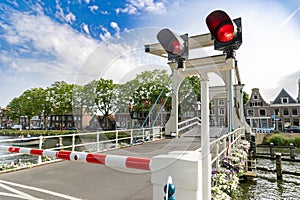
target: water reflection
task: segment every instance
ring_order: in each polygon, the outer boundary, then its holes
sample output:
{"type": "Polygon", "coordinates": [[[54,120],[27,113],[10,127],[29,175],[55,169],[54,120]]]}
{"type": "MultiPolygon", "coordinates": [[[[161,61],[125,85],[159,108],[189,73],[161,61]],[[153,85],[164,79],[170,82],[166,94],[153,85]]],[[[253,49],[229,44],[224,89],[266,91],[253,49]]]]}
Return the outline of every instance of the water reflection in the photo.
{"type": "MultiPolygon", "coordinates": [[[[283,174],[283,180],[277,180],[276,173],[274,172],[268,172],[260,170],[257,170],[257,178],[253,179],[248,179],[247,181],[240,184],[241,188],[241,192],[244,200],[300,200],[300,177],[295,175],[283,174]]],[[[296,172],[300,172],[300,163],[295,163],[283,161],[282,164],[283,170],[288,171],[296,172]]],[[[275,160],[259,159],[257,161],[257,166],[267,168],[275,168],[275,160]]]]}

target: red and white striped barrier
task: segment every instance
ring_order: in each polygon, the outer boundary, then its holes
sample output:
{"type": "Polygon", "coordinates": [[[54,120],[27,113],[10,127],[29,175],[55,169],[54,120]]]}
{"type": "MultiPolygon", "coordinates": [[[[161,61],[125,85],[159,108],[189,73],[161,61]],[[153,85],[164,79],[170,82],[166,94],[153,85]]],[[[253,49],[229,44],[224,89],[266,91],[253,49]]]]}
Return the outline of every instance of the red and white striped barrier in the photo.
{"type": "Polygon", "coordinates": [[[143,170],[150,171],[150,165],[151,159],[147,158],[143,158],[124,156],[93,153],[77,152],[73,151],[67,151],[63,150],[59,151],[48,150],[28,148],[8,146],[0,146],[0,151],[5,151],[11,153],[21,153],[40,156],[47,156],[53,158],[61,159],[65,160],[85,162],[88,163],[97,164],[114,167],[130,168],[143,170]]]}

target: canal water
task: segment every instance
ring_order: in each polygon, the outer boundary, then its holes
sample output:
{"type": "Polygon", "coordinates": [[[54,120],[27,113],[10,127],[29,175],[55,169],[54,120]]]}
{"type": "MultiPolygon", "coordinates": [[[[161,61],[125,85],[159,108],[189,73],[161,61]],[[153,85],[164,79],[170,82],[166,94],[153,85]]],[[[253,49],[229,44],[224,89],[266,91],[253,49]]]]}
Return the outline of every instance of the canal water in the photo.
{"type": "MultiPolygon", "coordinates": [[[[274,172],[270,172],[259,170],[257,170],[257,178],[250,178],[246,181],[240,184],[241,188],[241,194],[239,199],[248,200],[300,200],[300,176],[291,175],[283,174],[283,180],[277,180],[276,173],[274,172]]],[[[282,169],[285,171],[296,172],[300,173],[300,163],[282,161],[282,169]]],[[[261,159],[257,159],[257,166],[266,168],[275,169],[276,164],[276,160],[261,159]]],[[[283,149],[275,152],[286,153],[283,149]]],[[[297,159],[299,159],[299,153],[295,153],[298,155],[297,159]]]]}

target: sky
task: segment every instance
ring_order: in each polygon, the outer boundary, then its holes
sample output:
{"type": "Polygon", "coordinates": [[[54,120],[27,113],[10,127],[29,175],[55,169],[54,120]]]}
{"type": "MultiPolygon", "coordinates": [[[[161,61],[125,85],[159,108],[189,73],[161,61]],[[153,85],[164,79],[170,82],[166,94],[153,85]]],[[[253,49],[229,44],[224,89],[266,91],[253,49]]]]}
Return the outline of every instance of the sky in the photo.
{"type": "MultiPolygon", "coordinates": [[[[288,0],[284,1],[276,0],[217,0],[213,1],[189,0],[123,0],[117,1],[85,0],[0,0],[0,107],[5,107],[13,98],[17,97],[30,88],[41,87],[46,88],[56,81],[64,81],[68,83],[85,84],[94,79],[102,77],[121,83],[132,78],[139,72],[156,68],[169,70],[166,59],[144,53],[144,44],[157,43],[156,35],[159,30],[167,27],[179,34],[187,33],[191,36],[208,33],[205,21],[206,16],[212,11],[221,9],[225,11],[233,18],[241,17],[243,28],[243,43],[236,53],[242,82],[245,86],[244,91],[251,95],[251,88],[259,88],[264,99],[268,102],[274,100],[282,88],[286,89],[291,96],[296,98],[298,94],[298,79],[300,79],[300,4],[298,0],[288,0]]],[[[205,49],[201,52],[207,55],[220,53],[210,49],[205,49]]],[[[214,82],[215,77],[212,77],[210,82],[214,82]]]]}

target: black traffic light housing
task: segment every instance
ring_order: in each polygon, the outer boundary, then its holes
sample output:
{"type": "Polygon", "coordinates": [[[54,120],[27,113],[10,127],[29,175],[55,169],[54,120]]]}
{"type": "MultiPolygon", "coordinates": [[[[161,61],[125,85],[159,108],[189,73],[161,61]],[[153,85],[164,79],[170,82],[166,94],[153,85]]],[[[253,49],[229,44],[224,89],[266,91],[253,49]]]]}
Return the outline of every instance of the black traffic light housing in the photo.
{"type": "Polygon", "coordinates": [[[206,19],[206,23],[210,31],[214,41],[214,49],[228,52],[230,51],[237,50],[240,46],[242,43],[242,27],[241,18],[239,18],[232,20],[231,19],[224,11],[220,10],[216,10],[209,14],[206,19]]]}
{"type": "Polygon", "coordinates": [[[173,32],[169,29],[165,28],[165,29],[160,30],[158,34],[157,35],[157,39],[168,54],[168,59],[169,61],[173,61],[175,60],[178,64],[178,68],[184,68],[184,63],[188,58],[189,53],[188,38],[188,34],[186,34],[179,36],[173,32]]]}

